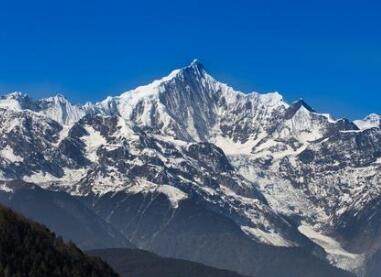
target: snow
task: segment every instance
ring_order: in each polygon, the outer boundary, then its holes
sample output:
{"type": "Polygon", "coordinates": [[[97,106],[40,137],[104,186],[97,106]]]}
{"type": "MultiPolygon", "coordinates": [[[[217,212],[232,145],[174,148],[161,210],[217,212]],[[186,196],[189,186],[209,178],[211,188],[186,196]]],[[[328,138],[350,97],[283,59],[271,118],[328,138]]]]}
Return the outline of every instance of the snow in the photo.
{"type": "Polygon", "coordinates": [[[329,261],[338,267],[343,269],[353,271],[360,267],[363,262],[365,257],[360,254],[355,254],[348,251],[342,248],[341,244],[333,238],[322,234],[316,231],[309,225],[302,224],[298,228],[299,231],[324,249],[328,255],[329,261]]]}
{"type": "Polygon", "coordinates": [[[340,130],[341,133],[360,133],[366,129],[361,129],[359,130],[340,130]]]}
{"type": "Polygon", "coordinates": [[[372,113],[374,114],[372,114],[368,115],[368,116],[361,120],[355,120],[354,122],[357,127],[361,130],[364,130],[381,126],[381,115],[372,113]]]}
{"type": "Polygon", "coordinates": [[[121,117],[118,117],[118,122],[117,124],[118,130],[114,136],[118,138],[125,138],[131,140],[135,140],[139,138],[139,136],[134,132],[129,124],[129,121],[121,117]]]}
{"type": "Polygon", "coordinates": [[[6,183],[0,183],[0,191],[9,192],[7,193],[12,192],[13,192],[13,189],[9,187],[6,183]]]}
{"type": "Polygon", "coordinates": [[[93,162],[97,162],[98,160],[97,151],[99,147],[106,144],[107,142],[103,136],[91,126],[86,126],[85,128],[89,135],[87,136],[82,137],[82,141],[85,143],[86,147],[87,158],[91,161],[93,162]]]}
{"type": "Polygon", "coordinates": [[[283,101],[283,96],[278,92],[269,92],[271,93],[259,94],[261,101],[265,106],[270,108],[277,107],[281,104],[285,106],[287,108],[288,106],[290,106],[283,101]]]}
{"type": "Polygon", "coordinates": [[[151,193],[155,192],[160,193],[166,195],[171,204],[171,205],[174,209],[178,208],[179,202],[184,200],[188,198],[188,195],[184,192],[177,188],[172,186],[163,184],[159,185],[140,178],[136,180],[135,180],[133,184],[126,189],[127,192],[132,193],[151,193]]]}
{"type": "MultiPolygon", "coordinates": [[[[211,118],[230,117],[235,111],[245,107],[251,103],[253,113],[261,113],[257,116],[270,119],[272,111],[280,107],[285,107],[289,106],[283,100],[282,96],[277,92],[262,94],[255,92],[246,94],[236,91],[227,85],[217,81],[203,70],[196,61],[190,65],[184,68],[178,69],[173,71],[167,76],[151,83],[123,93],[119,96],[106,98],[105,100],[94,105],[98,113],[109,115],[117,115],[128,121],[130,126],[136,125],[142,127],[155,127],[160,126],[159,133],[175,137],[179,137],[179,133],[196,141],[204,140],[212,128],[216,127],[218,123],[210,121],[211,118]],[[200,94],[195,93],[195,98],[188,96],[190,87],[178,88],[175,81],[183,82],[189,76],[182,74],[187,70],[192,70],[193,77],[201,84],[200,94]],[[226,109],[222,109],[217,103],[210,103],[210,101],[219,101],[219,99],[223,100],[227,105],[226,109]],[[181,111],[177,110],[176,105],[184,105],[185,110],[181,111]],[[171,94],[165,89],[171,84],[171,94]]],[[[222,132],[220,128],[214,135],[222,136],[222,132]]],[[[239,121],[243,115],[238,114],[234,120],[239,121]]],[[[256,125],[255,121],[251,121],[256,125]]]]}
{"type": "Polygon", "coordinates": [[[87,170],[82,168],[80,169],[71,169],[65,168],[64,171],[64,175],[60,178],[54,176],[46,172],[39,171],[29,176],[24,176],[23,180],[27,182],[35,183],[40,185],[44,188],[48,188],[51,183],[55,183],[59,184],[60,183],[64,185],[68,185],[69,186],[79,181],[84,177],[87,172],[87,170]]]}
{"type": "Polygon", "coordinates": [[[264,243],[276,246],[286,247],[290,247],[294,245],[294,244],[288,241],[283,238],[278,234],[271,231],[267,232],[264,231],[258,228],[254,228],[247,226],[241,226],[241,230],[248,235],[257,239],[261,242],[264,243]]]}
{"type": "Polygon", "coordinates": [[[39,101],[43,105],[43,109],[38,112],[58,122],[63,125],[72,125],[85,115],[85,111],[80,106],[72,105],[64,96],[60,95],[55,95],[57,96],[46,98],[39,101]]]}
{"type": "Polygon", "coordinates": [[[303,145],[299,148],[295,150],[289,148],[286,150],[273,153],[273,158],[275,159],[279,159],[279,160],[285,157],[290,157],[298,155],[302,152],[307,148],[308,144],[304,144],[306,145],[303,145]]]}
{"type": "Polygon", "coordinates": [[[22,92],[13,92],[0,98],[0,108],[14,110],[22,110],[22,105],[21,107],[20,99],[25,97],[27,95],[20,93],[22,92]]]}
{"type": "Polygon", "coordinates": [[[178,206],[179,202],[183,200],[188,198],[187,194],[182,191],[179,189],[172,186],[166,185],[161,185],[155,190],[158,192],[165,194],[168,198],[173,208],[178,208],[178,206]]]}
{"type": "Polygon", "coordinates": [[[57,146],[67,137],[69,132],[71,128],[71,126],[65,126],[65,124],[62,128],[62,130],[60,131],[58,139],[56,143],[55,142],[55,146],[57,146]]]}
{"type": "Polygon", "coordinates": [[[281,138],[288,138],[292,136],[299,140],[300,142],[304,143],[316,140],[322,137],[320,130],[320,126],[316,124],[312,117],[313,113],[303,106],[301,106],[293,116],[292,118],[286,121],[284,127],[281,132],[280,135],[281,138]]]}
{"type": "Polygon", "coordinates": [[[140,86],[132,90],[125,92],[118,97],[121,99],[125,99],[128,103],[129,101],[127,100],[133,101],[128,105],[133,106],[137,102],[143,98],[158,94],[160,91],[160,87],[165,83],[170,81],[178,75],[181,71],[180,69],[177,69],[172,71],[169,75],[160,79],[156,80],[151,83],[147,85],[140,86]]]}
{"type": "Polygon", "coordinates": [[[35,172],[35,173],[29,176],[24,176],[23,180],[27,182],[39,184],[42,184],[48,182],[56,181],[60,180],[60,179],[46,172],[44,172],[38,171],[40,172],[35,172]]]}
{"type": "Polygon", "coordinates": [[[21,110],[21,107],[18,101],[13,99],[7,99],[5,100],[0,100],[0,108],[7,109],[17,110],[21,110]]]}
{"type": "Polygon", "coordinates": [[[39,100],[33,100],[26,95],[20,92],[16,92],[0,97],[0,108],[16,111],[25,111],[27,110],[51,119],[56,121],[64,125],[72,125],[85,115],[85,110],[81,106],[73,105],[64,97],[61,95],[57,95],[53,97],[44,98],[39,100]]]}
{"type": "Polygon", "coordinates": [[[233,141],[231,138],[218,135],[220,136],[213,137],[211,141],[216,145],[222,149],[226,155],[247,155],[251,154],[252,148],[263,138],[261,137],[255,140],[248,139],[245,143],[237,142],[233,141]]]}
{"type": "Polygon", "coordinates": [[[324,117],[328,120],[329,123],[337,123],[337,122],[341,120],[339,118],[338,120],[332,117],[333,116],[327,113],[317,113],[315,114],[320,115],[324,117]]]}
{"type": "Polygon", "coordinates": [[[8,145],[6,147],[0,150],[0,156],[6,159],[11,162],[23,162],[23,158],[15,154],[12,148],[8,145]]]}
{"type": "Polygon", "coordinates": [[[247,197],[240,195],[236,192],[229,188],[225,186],[220,185],[220,190],[223,201],[226,205],[231,205],[232,209],[238,211],[238,210],[246,216],[244,217],[251,222],[251,225],[241,225],[241,229],[249,236],[254,239],[270,245],[279,246],[283,246],[287,247],[296,246],[297,244],[284,238],[281,231],[275,229],[272,221],[270,221],[263,213],[271,213],[267,205],[262,205],[260,201],[255,198],[247,197]],[[234,205],[238,205],[238,209],[234,205]]]}
{"type": "MultiPolygon", "coordinates": [[[[141,86],[133,90],[124,93],[118,97],[107,101],[113,101],[118,114],[124,119],[130,121],[131,125],[137,124],[143,126],[150,126],[154,125],[152,119],[163,123],[163,130],[171,123],[172,119],[168,114],[164,105],[160,102],[159,97],[160,92],[163,90],[163,85],[171,80],[175,76],[178,74],[179,70],[175,70],[170,75],[145,86],[141,86]],[[131,119],[139,108],[139,115],[133,123],[131,119]],[[152,114],[154,110],[156,114],[152,114]]],[[[105,102],[100,105],[104,106],[105,102]]]]}

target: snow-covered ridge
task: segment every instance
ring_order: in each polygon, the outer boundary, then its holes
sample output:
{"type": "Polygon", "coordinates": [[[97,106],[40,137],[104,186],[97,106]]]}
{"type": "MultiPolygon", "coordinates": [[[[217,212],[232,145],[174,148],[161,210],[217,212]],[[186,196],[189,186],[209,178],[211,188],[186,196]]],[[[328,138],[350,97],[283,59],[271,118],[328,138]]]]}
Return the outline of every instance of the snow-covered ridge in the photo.
{"type": "Polygon", "coordinates": [[[58,94],[54,96],[37,100],[33,99],[26,94],[19,92],[15,92],[0,97],[0,108],[18,111],[26,110],[35,112],[42,115],[54,120],[63,125],[71,125],[78,121],[82,117],[86,114],[86,109],[82,106],[78,105],[74,105],[67,100],[63,95],[58,94]]]}
{"type": "Polygon", "coordinates": [[[355,120],[354,122],[360,130],[363,130],[377,127],[381,127],[381,115],[374,113],[373,113],[360,120],[355,120]]]}
{"type": "Polygon", "coordinates": [[[12,93],[2,96],[0,96],[0,108],[6,109],[17,110],[21,110],[29,108],[29,104],[31,100],[28,95],[21,92],[12,92],[12,93]]]}
{"type": "MultiPolygon", "coordinates": [[[[76,105],[69,102],[64,96],[59,94],[55,96],[36,100],[23,93],[17,92],[6,95],[0,97],[0,108],[19,110],[29,109],[44,115],[64,125],[72,125],[89,112],[104,115],[119,115],[130,121],[135,114],[138,126],[150,126],[157,123],[152,117],[156,116],[161,117],[158,121],[164,125],[164,129],[173,124],[173,120],[182,120],[189,121],[190,117],[194,117],[197,111],[193,105],[207,106],[207,112],[201,111],[200,117],[204,120],[213,113],[217,116],[223,117],[230,113],[235,112],[245,106],[253,106],[250,112],[254,118],[273,116],[272,111],[280,107],[289,108],[290,106],[278,92],[262,93],[255,92],[245,93],[235,90],[227,84],[218,81],[206,72],[205,68],[198,60],[194,60],[189,66],[174,70],[170,74],[147,85],[140,86],[132,90],[125,92],[118,96],[108,97],[104,100],[94,104],[76,105]],[[184,108],[188,115],[182,118],[176,117],[177,110],[184,108]],[[213,103],[214,107],[209,105],[212,99],[218,103],[213,103]],[[259,110],[263,110],[261,115],[254,114],[259,110]],[[227,106],[221,110],[221,105],[227,106]]],[[[188,122],[187,133],[194,139],[204,139],[200,133],[199,126],[195,126],[195,122],[188,122]]],[[[309,112],[317,113],[304,102],[297,101],[301,103],[296,109],[305,109],[309,112]]],[[[337,122],[328,114],[318,114],[327,118],[330,123],[337,122]]],[[[371,119],[374,126],[375,119],[366,118],[368,123],[371,119]]]]}

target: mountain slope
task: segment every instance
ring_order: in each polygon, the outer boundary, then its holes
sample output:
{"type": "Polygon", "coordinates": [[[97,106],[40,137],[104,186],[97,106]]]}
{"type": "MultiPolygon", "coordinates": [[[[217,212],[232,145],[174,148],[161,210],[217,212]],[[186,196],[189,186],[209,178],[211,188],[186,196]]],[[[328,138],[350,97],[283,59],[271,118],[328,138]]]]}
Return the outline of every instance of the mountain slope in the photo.
{"type": "Polygon", "coordinates": [[[0,205],[0,275],[3,276],[90,276],[117,276],[110,267],[99,259],[90,257],[84,254],[72,243],[66,244],[47,229],[41,225],[28,220],[23,217],[0,205]]]}

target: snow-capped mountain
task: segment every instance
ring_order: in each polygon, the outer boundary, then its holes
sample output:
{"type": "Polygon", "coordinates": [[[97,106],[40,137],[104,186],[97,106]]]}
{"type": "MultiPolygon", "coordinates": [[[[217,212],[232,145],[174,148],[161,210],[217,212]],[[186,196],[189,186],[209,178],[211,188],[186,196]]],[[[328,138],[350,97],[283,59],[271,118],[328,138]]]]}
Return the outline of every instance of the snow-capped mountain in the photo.
{"type": "MultiPolygon", "coordinates": [[[[379,249],[378,236],[381,226],[378,222],[369,221],[367,227],[372,233],[366,236],[361,228],[354,232],[353,226],[366,220],[375,198],[380,197],[381,141],[380,118],[375,115],[354,123],[346,119],[334,119],[331,115],[319,113],[302,100],[289,104],[276,92],[261,94],[256,92],[242,93],[214,79],[197,59],[188,66],[173,71],[166,77],[94,104],[74,105],[60,95],[46,99],[34,100],[19,92],[0,97],[0,177],[4,180],[0,188],[9,193],[15,191],[10,180],[22,180],[36,184],[44,189],[64,192],[85,200],[106,221],[118,226],[119,230],[136,245],[168,255],[192,259],[218,266],[224,263],[202,255],[189,257],[179,253],[168,253],[162,244],[153,243],[165,227],[175,223],[163,212],[162,220],[142,228],[129,221],[118,224],[135,204],[148,212],[150,203],[144,198],[163,197],[170,203],[170,214],[178,214],[191,204],[228,219],[237,226],[244,237],[260,245],[302,249],[341,268],[366,274],[365,262],[379,249]],[[156,234],[146,233],[156,223],[158,230],[156,234]],[[128,203],[127,209],[119,209],[128,203]],[[135,194],[137,200],[130,201],[135,194]]],[[[248,269],[243,274],[252,274],[256,269],[248,269]]],[[[180,246],[186,242],[179,240],[180,246]]]]}
{"type": "Polygon", "coordinates": [[[46,98],[39,100],[33,100],[27,95],[19,92],[16,92],[0,97],[0,108],[17,111],[28,110],[33,111],[37,113],[45,116],[50,119],[54,120],[63,125],[72,125],[85,115],[87,106],[80,106],[71,104],[63,95],[58,94],[55,96],[46,98]]]}
{"type": "Polygon", "coordinates": [[[373,113],[361,120],[355,120],[354,122],[358,127],[358,128],[362,130],[372,128],[380,128],[381,126],[381,115],[373,113]]]}

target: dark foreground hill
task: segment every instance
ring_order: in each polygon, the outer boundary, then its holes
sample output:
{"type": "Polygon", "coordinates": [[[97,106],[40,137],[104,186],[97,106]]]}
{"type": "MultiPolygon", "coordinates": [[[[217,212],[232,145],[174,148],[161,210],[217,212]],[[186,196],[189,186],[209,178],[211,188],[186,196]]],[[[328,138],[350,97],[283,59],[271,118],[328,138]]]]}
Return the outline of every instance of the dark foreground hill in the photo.
{"type": "Polygon", "coordinates": [[[202,277],[243,277],[237,273],[231,271],[214,268],[197,263],[179,259],[167,258],[161,257],[147,251],[136,249],[117,248],[115,249],[104,249],[88,251],[87,253],[93,256],[97,256],[108,262],[122,277],[130,277],[134,276],[145,277],[159,276],[172,277],[195,277],[193,276],[202,277]]]}
{"type": "Polygon", "coordinates": [[[58,238],[47,228],[37,223],[31,221],[5,207],[0,205],[0,275],[5,277],[16,276],[20,277],[69,276],[99,277],[118,276],[108,265],[98,258],[87,256],[72,243],[64,243],[62,239],[58,238]]]}

